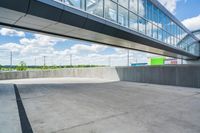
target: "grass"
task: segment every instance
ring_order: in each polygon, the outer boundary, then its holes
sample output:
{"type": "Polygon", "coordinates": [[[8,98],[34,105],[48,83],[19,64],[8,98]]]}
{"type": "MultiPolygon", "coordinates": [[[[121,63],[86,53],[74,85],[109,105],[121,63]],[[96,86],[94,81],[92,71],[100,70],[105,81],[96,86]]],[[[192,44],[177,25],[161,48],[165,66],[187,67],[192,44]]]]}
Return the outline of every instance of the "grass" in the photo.
{"type": "Polygon", "coordinates": [[[83,68],[98,67],[105,67],[101,65],[77,65],[69,66],[71,65],[67,65],[65,66],[12,66],[12,68],[8,66],[0,66],[0,71],[20,71],[35,70],[57,70],[65,68],[83,68]]]}

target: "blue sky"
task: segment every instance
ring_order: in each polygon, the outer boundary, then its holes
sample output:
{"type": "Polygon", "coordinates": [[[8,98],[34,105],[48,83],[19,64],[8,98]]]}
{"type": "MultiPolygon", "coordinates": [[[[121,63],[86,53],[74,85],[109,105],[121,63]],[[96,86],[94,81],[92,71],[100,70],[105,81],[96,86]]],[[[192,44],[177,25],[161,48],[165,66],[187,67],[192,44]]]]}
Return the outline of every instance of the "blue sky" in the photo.
{"type": "Polygon", "coordinates": [[[175,15],[178,19],[182,21],[182,20],[197,16],[200,14],[200,0],[191,0],[183,1],[185,0],[181,0],[177,2],[176,12],[175,15]]]}
{"type": "MultiPolygon", "coordinates": [[[[42,35],[22,31],[14,29],[7,29],[3,26],[0,30],[0,64],[9,64],[9,56],[10,52],[8,51],[13,51],[13,63],[18,64],[21,60],[25,61],[29,65],[41,65],[43,62],[43,56],[47,56],[47,63],[50,65],[58,64],[56,65],[65,65],[69,64],[69,55],[72,54],[73,56],[73,64],[87,64],[108,65],[110,64],[114,66],[118,65],[122,66],[127,64],[127,50],[111,47],[103,45],[95,44],[88,42],[82,41],[66,38],[59,38],[42,35]]],[[[200,29],[200,10],[199,6],[200,4],[200,0],[158,0],[186,26],[191,30],[200,29]]],[[[130,51],[130,56],[131,54],[130,61],[131,63],[140,62],[147,62],[149,57],[156,56],[151,54],[134,51],[130,51]]]]}

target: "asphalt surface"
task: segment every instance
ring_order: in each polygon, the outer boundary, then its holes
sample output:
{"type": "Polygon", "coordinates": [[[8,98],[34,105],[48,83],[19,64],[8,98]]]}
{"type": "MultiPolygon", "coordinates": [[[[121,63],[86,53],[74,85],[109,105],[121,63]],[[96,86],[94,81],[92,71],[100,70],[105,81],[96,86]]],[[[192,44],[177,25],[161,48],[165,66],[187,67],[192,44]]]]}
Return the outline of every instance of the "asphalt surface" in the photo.
{"type": "Polygon", "coordinates": [[[24,128],[30,128],[35,133],[200,133],[200,89],[146,84],[141,83],[125,82],[121,81],[117,82],[96,79],[74,78],[50,78],[48,79],[30,79],[16,80],[0,81],[0,133],[18,133],[23,132],[23,126],[28,126],[24,128]],[[16,100],[16,92],[13,84],[15,84],[19,93],[18,100],[16,100]],[[30,127],[24,123],[22,127],[22,123],[30,122],[30,127]],[[20,119],[25,117],[27,115],[27,119],[20,119]],[[24,106],[24,112],[22,107],[19,106],[24,106]]]}

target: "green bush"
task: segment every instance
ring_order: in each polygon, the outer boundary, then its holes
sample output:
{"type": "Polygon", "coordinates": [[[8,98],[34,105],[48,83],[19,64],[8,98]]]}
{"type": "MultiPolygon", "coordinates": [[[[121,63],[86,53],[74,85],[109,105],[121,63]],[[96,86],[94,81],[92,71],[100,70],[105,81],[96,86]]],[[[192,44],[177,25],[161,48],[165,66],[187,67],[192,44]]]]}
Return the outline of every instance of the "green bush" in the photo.
{"type": "Polygon", "coordinates": [[[28,67],[27,66],[25,62],[23,61],[22,60],[16,68],[17,71],[26,71],[28,67]]]}
{"type": "Polygon", "coordinates": [[[44,70],[48,69],[48,66],[45,65],[40,68],[42,69],[46,69],[44,70]]]}
{"type": "Polygon", "coordinates": [[[1,64],[0,66],[0,70],[4,69],[3,68],[1,64]]]}

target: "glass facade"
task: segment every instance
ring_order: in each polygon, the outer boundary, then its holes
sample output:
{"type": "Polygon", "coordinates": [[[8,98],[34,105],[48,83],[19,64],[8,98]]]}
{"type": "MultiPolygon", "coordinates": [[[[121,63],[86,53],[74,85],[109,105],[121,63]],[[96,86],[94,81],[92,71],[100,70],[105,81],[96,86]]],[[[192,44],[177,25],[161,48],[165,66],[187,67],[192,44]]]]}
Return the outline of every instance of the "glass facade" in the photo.
{"type": "Polygon", "coordinates": [[[105,18],[111,21],[116,22],[117,22],[117,4],[115,2],[108,0],[106,0],[104,6],[105,10],[104,15],[105,13],[105,18]]]}
{"type": "Polygon", "coordinates": [[[193,32],[193,33],[200,41],[200,31],[195,31],[197,32],[193,32]]]}
{"type": "Polygon", "coordinates": [[[92,14],[96,14],[95,15],[103,17],[103,0],[87,0],[86,3],[86,11],[92,14]]]}
{"type": "Polygon", "coordinates": [[[128,27],[128,10],[127,10],[124,8],[120,6],[118,8],[118,23],[123,26],[128,27]]]}
{"type": "Polygon", "coordinates": [[[61,2],[65,4],[82,10],[108,20],[109,21],[113,22],[130,29],[134,31],[137,31],[142,34],[157,40],[173,47],[175,47],[195,55],[199,55],[199,52],[195,52],[198,46],[199,48],[198,43],[194,43],[197,41],[191,36],[186,36],[189,34],[175,22],[161,10],[150,1],[148,0],[54,0],[61,2]]]}

